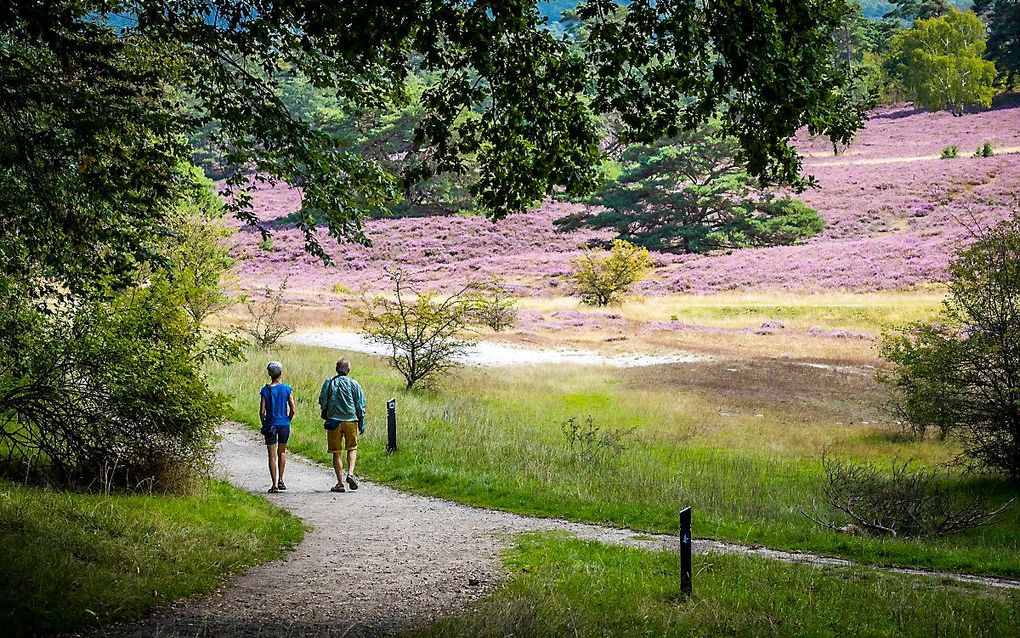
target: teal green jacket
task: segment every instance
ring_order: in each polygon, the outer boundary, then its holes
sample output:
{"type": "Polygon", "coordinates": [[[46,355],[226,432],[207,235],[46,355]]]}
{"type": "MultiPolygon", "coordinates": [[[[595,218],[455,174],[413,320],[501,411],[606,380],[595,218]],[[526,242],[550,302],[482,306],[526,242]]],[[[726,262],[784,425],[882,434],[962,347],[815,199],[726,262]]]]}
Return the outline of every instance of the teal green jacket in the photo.
{"type": "Polygon", "coordinates": [[[364,419],[366,404],[364,393],[359,383],[350,377],[338,375],[325,381],[320,392],[319,401],[320,408],[326,411],[325,418],[343,421],[357,421],[364,424],[364,419]]]}

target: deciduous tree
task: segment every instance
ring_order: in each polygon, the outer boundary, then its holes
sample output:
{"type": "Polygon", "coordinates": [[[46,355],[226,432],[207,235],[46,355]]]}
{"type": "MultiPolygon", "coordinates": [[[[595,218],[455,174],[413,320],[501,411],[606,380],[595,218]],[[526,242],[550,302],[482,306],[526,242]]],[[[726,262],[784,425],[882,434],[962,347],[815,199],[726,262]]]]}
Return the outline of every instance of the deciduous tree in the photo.
{"type": "Polygon", "coordinates": [[[916,21],[913,27],[895,36],[892,41],[890,59],[895,75],[911,99],[922,108],[933,110],[947,109],[955,115],[962,115],[967,107],[974,106],[988,108],[995,91],[996,70],[993,62],[983,59],[986,46],[985,26],[973,12],[951,9],[945,16],[916,21]]]}
{"type": "Polygon", "coordinates": [[[881,354],[895,366],[885,379],[894,391],[901,414],[920,432],[931,426],[961,440],[966,457],[987,467],[1007,473],[1013,480],[1020,480],[1020,219],[1014,218],[987,232],[980,240],[962,252],[952,265],[948,296],[936,323],[918,323],[885,338],[881,354]]]}
{"type": "Polygon", "coordinates": [[[353,312],[362,319],[362,333],[371,341],[385,347],[390,363],[405,378],[407,391],[422,386],[434,386],[441,383],[443,374],[458,366],[471,341],[465,337],[465,331],[475,312],[476,291],[474,283],[469,283],[450,294],[419,290],[403,271],[395,270],[389,273],[393,288],[393,297],[378,296],[368,300],[353,312]]]}

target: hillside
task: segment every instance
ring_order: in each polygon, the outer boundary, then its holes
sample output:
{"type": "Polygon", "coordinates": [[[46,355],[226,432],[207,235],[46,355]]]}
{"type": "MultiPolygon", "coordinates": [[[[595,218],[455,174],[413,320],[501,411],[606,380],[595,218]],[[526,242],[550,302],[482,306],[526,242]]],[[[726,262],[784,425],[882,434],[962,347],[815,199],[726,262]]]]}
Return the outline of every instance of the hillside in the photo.
{"type": "MultiPolygon", "coordinates": [[[[820,188],[801,194],[828,222],[823,234],[800,245],[701,255],[654,254],[659,266],[654,279],[644,283],[641,292],[647,295],[730,290],[864,291],[902,289],[944,279],[946,262],[969,233],[961,218],[987,223],[1004,217],[1020,186],[1020,102],[1015,100],[996,109],[959,118],[900,107],[875,110],[853,146],[836,157],[823,142],[801,136],[796,143],[806,156],[805,172],[816,176],[820,188]],[[999,151],[991,158],[971,158],[969,153],[986,141],[999,151]],[[962,157],[952,160],[937,159],[942,147],[958,144],[962,157]]],[[[560,296],[571,261],[590,240],[610,236],[592,231],[560,232],[552,223],[581,205],[549,201],[539,209],[495,223],[482,218],[453,216],[370,220],[366,225],[374,247],[345,246],[332,249],[338,266],[328,269],[303,252],[301,235],[283,219],[299,206],[299,192],[284,185],[257,191],[254,202],[261,219],[276,225],[272,251],[260,250],[256,231],[244,227],[238,235],[235,255],[241,258],[235,268],[246,289],[277,285],[287,275],[291,292],[311,297],[331,292],[338,285],[350,290],[384,286],[384,268],[396,263],[438,286],[452,286],[470,277],[504,276],[525,295],[560,296]]]]}

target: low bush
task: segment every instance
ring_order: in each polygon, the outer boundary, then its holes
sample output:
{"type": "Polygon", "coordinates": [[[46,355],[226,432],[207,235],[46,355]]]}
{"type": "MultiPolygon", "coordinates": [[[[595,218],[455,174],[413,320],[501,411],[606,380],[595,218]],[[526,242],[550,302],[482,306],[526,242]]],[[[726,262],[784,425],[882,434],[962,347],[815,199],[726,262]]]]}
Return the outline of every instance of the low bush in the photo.
{"type": "Polygon", "coordinates": [[[249,317],[248,322],[241,326],[241,331],[249,336],[256,347],[265,350],[271,349],[285,336],[292,334],[295,330],[294,326],[283,319],[281,315],[283,310],[284,296],[287,286],[287,280],[285,279],[277,290],[266,289],[262,298],[249,300],[246,306],[249,317]]]}
{"type": "Polygon", "coordinates": [[[561,424],[561,429],[568,448],[573,456],[585,466],[590,467],[598,467],[610,461],[616,460],[626,448],[625,441],[635,433],[635,427],[627,430],[607,430],[598,425],[592,415],[581,420],[571,417],[561,424]]]}
{"type": "Polygon", "coordinates": [[[574,269],[571,276],[575,288],[584,304],[601,307],[621,303],[625,295],[629,293],[635,284],[646,277],[653,267],[652,260],[647,249],[641,248],[622,240],[615,240],[608,255],[604,251],[592,249],[587,250],[575,260],[574,269]]]}
{"type": "Polygon", "coordinates": [[[849,533],[872,533],[904,538],[945,535],[991,524],[999,514],[1011,505],[1012,499],[996,508],[989,508],[984,495],[966,496],[946,490],[952,479],[947,469],[912,468],[910,462],[894,460],[887,474],[872,465],[858,464],[843,460],[834,460],[826,456],[822,460],[826,478],[823,493],[828,507],[840,513],[848,521],[842,526],[805,512],[805,516],[826,528],[849,533]]]}
{"type": "Polygon", "coordinates": [[[994,150],[990,143],[986,142],[978,148],[972,157],[991,157],[995,155],[994,150]]]}
{"type": "Polygon", "coordinates": [[[497,332],[512,328],[516,325],[518,318],[517,304],[519,299],[506,285],[501,279],[492,279],[478,286],[478,291],[473,302],[474,307],[471,311],[472,320],[497,332]]]}
{"type": "Polygon", "coordinates": [[[21,477],[30,470],[43,479],[109,489],[114,486],[167,490],[186,489],[193,478],[204,475],[213,458],[216,423],[224,416],[225,398],[209,390],[200,366],[207,358],[229,359],[233,349],[201,340],[198,330],[167,289],[154,281],[151,286],[127,291],[107,301],[78,301],[58,316],[41,312],[23,299],[0,294],[0,342],[0,404],[0,465],[21,477]]]}
{"type": "Polygon", "coordinates": [[[944,148],[941,154],[940,159],[952,159],[958,157],[958,145],[951,145],[944,148]]]}

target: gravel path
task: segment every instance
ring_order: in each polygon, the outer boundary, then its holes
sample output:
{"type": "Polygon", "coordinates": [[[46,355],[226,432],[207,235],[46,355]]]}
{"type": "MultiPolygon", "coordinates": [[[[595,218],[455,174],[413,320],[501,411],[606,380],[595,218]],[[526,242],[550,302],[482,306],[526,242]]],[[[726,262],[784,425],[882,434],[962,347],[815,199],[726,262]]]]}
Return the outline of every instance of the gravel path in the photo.
{"type": "MultiPolygon", "coordinates": [[[[438,499],[406,494],[380,485],[364,483],[358,491],[336,494],[327,491],[335,483],[331,470],[292,455],[286,472],[287,493],[266,496],[303,519],[312,528],[291,555],[238,576],[207,598],[179,602],[142,621],[106,629],[100,636],[383,636],[418,626],[459,610],[497,584],[500,574],[498,555],[518,531],[563,530],[586,539],[656,550],[673,550],[674,537],[644,535],[627,530],[530,517],[473,508],[438,499]]],[[[236,485],[259,494],[266,488],[265,452],[258,435],[237,425],[223,429],[218,471],[236,485]]],[[[694,552],[740,553],[785,561],[840,566],[853,564],[845,560],[695,539],[694,552]]],[[[1020,588],[1020,581],[897,569],[888,571],[947,578],[1005,588],[1020,588]]]]}

